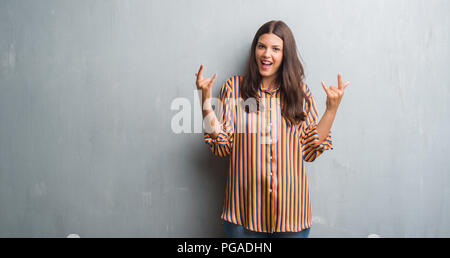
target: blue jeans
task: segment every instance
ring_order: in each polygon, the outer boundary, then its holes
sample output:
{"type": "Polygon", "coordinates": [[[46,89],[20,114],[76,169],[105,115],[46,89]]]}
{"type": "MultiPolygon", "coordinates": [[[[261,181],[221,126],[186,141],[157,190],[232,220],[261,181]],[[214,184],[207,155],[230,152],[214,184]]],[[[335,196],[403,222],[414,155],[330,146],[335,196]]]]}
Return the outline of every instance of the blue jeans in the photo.
{"type": "Polygon", "coordinates": [[[299,232],[276,232],[272,233],[256,232],[251,231],[246,229],[242,226],[228,222],[229,221],[224,221],[224,231],[227,237],[232,238],[308,238],[310,230],[310,228],[303,230],[299,232]]]}

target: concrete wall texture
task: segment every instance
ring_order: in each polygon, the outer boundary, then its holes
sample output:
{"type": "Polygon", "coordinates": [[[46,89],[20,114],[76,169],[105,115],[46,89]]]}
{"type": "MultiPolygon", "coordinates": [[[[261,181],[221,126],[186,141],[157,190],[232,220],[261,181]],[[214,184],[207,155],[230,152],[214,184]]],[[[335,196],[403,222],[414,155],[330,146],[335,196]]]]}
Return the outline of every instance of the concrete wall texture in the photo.
{"type": "Polygon", "coordinates": [[[195,100],[195,73],[203,62],[206,76],[219,73],[213,92],[217,96],[221,84],[232,75],[243,75],[251,41],[257,29],[268,20],[283,20],[293,31],[306,71],[306,80],[316,100],[321,114],[325,111],[325,95],[319,81],[334,85],[338,71],[350,82],[332,129],[334,148],[306,166],[311,188],[313,225],[310,237],[366,237],[374,234],[383,237],[450,237],[450,161],[449,157],[450,129],[450,52],[450,0],[347,0],[293,1],[231,0],[227,1],[121,0],[0,0],[0,237],[66,237],[71,234],[87,237],[224,237],[220,219],[228,163],[226,158],[215,157],[204,143],[202,133],[174,133],[171,127],[172,118],[179,110],[170,109],[175,98],[189,99],[192,115],[200,109],[195,100]]]}

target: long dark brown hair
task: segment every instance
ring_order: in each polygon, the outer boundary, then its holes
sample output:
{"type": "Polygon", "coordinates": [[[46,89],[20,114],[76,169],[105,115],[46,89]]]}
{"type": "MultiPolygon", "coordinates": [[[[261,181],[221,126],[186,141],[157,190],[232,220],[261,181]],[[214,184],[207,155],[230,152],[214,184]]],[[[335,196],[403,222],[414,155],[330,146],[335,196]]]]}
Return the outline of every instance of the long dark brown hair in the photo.
{"type": "MultiPolygon", "coordinates": [[[[240,86],[240,92],[241,96],[245,101],[249,98],[255,98],[257,106],[252,111],[260,110],[258,92],[262,77],[260,74],[255,55],[255,51],[257,43],[261,35],[268,33],[275,34],[283,40],[283,56],[282,63],[277,73],[277,77],[275,83],[280,86],[280,102],[282,106],[282,114],[285,119],[294,124],[300,123],[306,119],[306,115],[303,109],[304,99],[309,107],[309,102],[305,97],[305,93],[302,89],[304,74],[303,66],[299,58],[294,37],[288,26],[282,21],[270,21],[261,26],[255,34],[251,47],[245,75],[240,86]]],[[[247,113],[250,112],[247,105],[245,109],[247,113]]]]}

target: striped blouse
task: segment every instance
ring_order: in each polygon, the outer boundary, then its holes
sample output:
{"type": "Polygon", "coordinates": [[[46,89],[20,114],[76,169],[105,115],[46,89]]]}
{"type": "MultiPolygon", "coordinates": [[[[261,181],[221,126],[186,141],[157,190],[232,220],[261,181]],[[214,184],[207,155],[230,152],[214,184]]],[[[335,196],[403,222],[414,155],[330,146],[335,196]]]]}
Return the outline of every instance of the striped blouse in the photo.
{"type": "Polygon", "coordinates": [[[304,102],[304,109],[307,115],[306,121],[296,125],[292,125],[282,116],[280,102],[280,89],[264,89],[262,83],[259,90],[260,110],[256,113],[246,113],[243,107],[245,103],[239,99],[239,85],[243,76],[233,76],[224,83],[220,91],[219,98],[223,104],[217,106],[216,113],[221,125],[218,137],[214,140],[208,133],[204,132],[204,140],[214,154],[220,157],[230,155],[225,194],[221,218],[229,222],[240,225],[251,231],[271,233],[276,232],[297,232],[311,227],[311,208],[308,181],[305,171],[304,161],[313,162],[324,150],[333,149],[330,132],[326,139],[320,144],[317,130],[318,118],[317,107],[310,90],[306,84],[302,84],[303,89],[311,104],[308,110],[304,102]]]}

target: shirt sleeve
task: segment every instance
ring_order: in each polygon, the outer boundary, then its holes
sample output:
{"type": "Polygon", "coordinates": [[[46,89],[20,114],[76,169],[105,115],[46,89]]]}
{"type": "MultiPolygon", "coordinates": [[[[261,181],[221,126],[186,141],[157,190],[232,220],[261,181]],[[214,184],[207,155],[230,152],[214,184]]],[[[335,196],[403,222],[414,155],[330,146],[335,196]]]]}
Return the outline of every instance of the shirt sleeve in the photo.
{"type": "Polygon", "coordinates": [[[318,112],[315,101],[308,86],[304,83],[304,89],[306,94],[306,98],[310,101],[310,108],[306,108],[305,112],[307,113],[306,119],[302,128],[301,135],[301,143],[303,154],[303,160],[307,162],[312,162],[326,150],[333,149],[331,134],[331,129],[325,140],[320,144],[318,144],[319,140],[318,129],[317,131],[318,121],[318,112]]]}
{"type": "Polygon", "coordinates": [[[208,133],[204,132],[204,142],[209,145],[210,149],[215,155],[220,157],[224,157],[230,154],[232,150],[233,146],[234,138],[234,109],[232,91],[231,84],[231,79],[228,79],[223,85],[220,91],[219,96],[219,100],[221,101],[217,106],[217,110],[216,115],[220,123],[218,136],[215,140],[208,133]]]}

